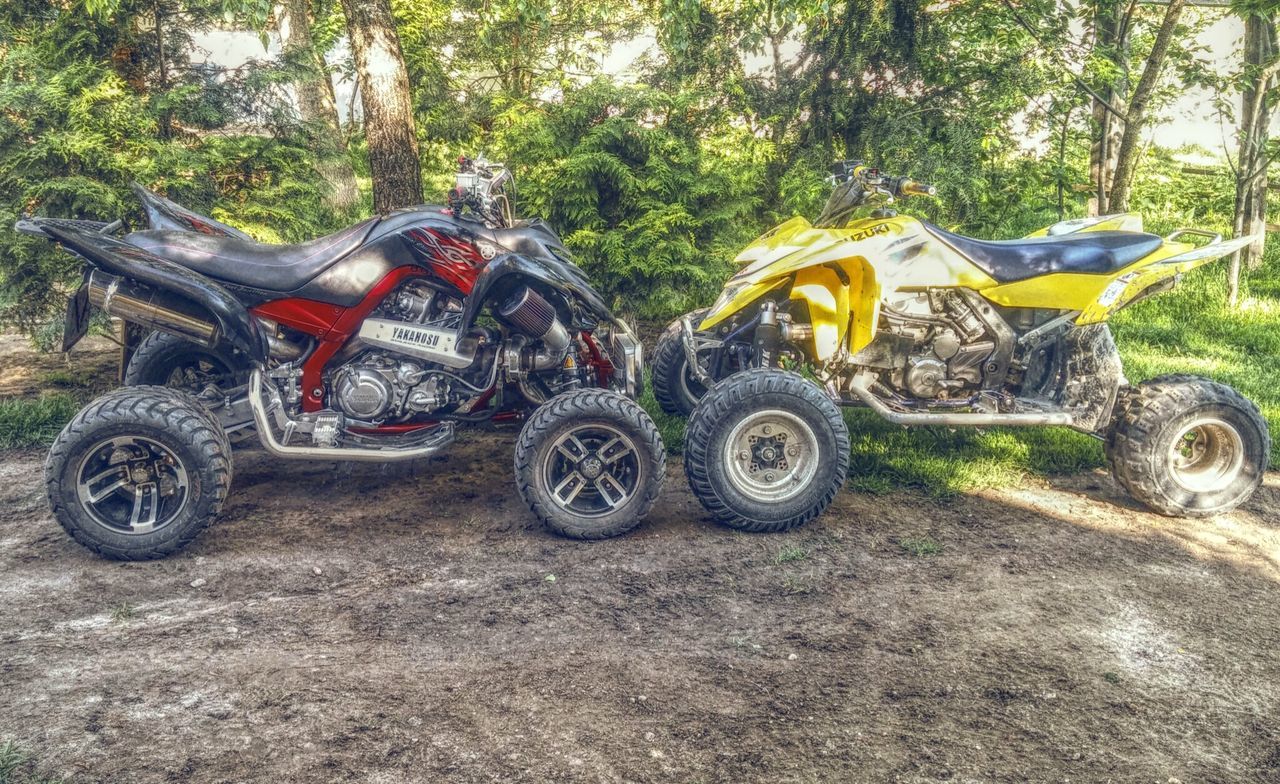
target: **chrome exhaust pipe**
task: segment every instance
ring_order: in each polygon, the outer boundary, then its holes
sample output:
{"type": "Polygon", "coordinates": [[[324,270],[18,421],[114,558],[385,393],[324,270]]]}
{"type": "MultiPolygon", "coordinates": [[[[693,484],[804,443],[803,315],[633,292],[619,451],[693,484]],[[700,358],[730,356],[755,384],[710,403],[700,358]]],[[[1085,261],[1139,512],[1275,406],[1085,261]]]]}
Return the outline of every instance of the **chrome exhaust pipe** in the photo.
{"type": "Polygon", "coordinates": [[[218,326],[195,312],[198,308],[175,296],[148,286],[105,273],[95,268],[91,273],[87,284],[89,302],[111,316],[130,322],[180,336],[206,347],[212,347],[218,342],[218,326]]]}
{"type": "Polygon", "coordinates": [[[983,427],[998,426],[1071,426],[1075,419],[1068,412],[1038,412],[994,413],[972,412],[965,413],[907,412],[894,411],[868,388],[874,377],[869,374],[860,373],[849,386],[849,390],[864,404],[886,420],[894,424],[916,426],[944,426],[948,427],[969,426],[983,427]]]}
{"type": "Polygon", "coordinates": [[[392,447],[327,447],[296,445],[288,445],[297,423],[289,418],[273,383],[264,377],[263,371],[256,367],[250,373],[248,401],[262,446],[271,454],[280,458],[369,462],[390,462],[426,458],[439,453],[454,441],[455,427],[454,422],[442,422],[425,438],[416,444],[392,447]],[[283,432],[283,440],[278,438],[273,427],[273,419],[283,432]]]}

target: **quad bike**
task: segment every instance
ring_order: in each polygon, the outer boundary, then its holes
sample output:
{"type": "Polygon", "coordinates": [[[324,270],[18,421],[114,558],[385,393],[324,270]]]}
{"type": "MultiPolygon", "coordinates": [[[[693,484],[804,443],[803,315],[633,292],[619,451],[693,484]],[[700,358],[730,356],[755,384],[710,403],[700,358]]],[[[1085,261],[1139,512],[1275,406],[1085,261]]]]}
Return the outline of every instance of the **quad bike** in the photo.
{"type": "Polygon", "coordinates": [[[896,198],[934,193],[931,187],[903,177],[892,177],[853,161],[836,165],[836,188],[815,224],[796,217],[761,236],[736,258],[744,267],[729,280],[714,305],[675,321],[655,349],[653,383],[658,400],[672,413],[693,409],[686,435],[686,473],[694,494],[717,519],[733,527],[760,531],[785,530],[821,514],[846,478],[850,442],[840,406],[864,406],[895,424],[946,426],[1065,426],[1103,439],[1107,462],[1119,484],[1144,505],[1169,516],[1207,516],[1231,510],[1251,496],[1262,480],[1270,455],[1269,429],[1256,406],[1230,387],[1190,375],[1165,376],[1135,385],[1128,384],[1106,321],[1116,310],[1172,287],[1184,272],[1241,248],[1255,238],[1228,240],[1196,229],[1181,229],[1164,238],[1142,231],[1139,216],[1123,215],[1065,221],[1026,239],[992,242],[963,237],[886,208],[896,198]]]}
{"type": "Polygon", "coordinates": [[[480,161],[465,165],[450,207],[421,206],[374,217],[330,236],[293,246],[258,245],[230,228],[138,188],[151,229],[116,236],[121,223],[24,217],[16,228],[53,240],[85,261],[85,281],[69,303],[63,345],[68,351],[87,330],[91,307],[153,330],[130,360],[129,383],[85,406],[54,441],[45,469],[54,516],[79,543],[110,559],[163,557],[184,547],[217,516],[227,495],[232,469],[230,435],[254,434],[268,453],[282,459],[389,462],[425,458],[447,451],[459,425],[525,421],[514,452],[518,492],[540,520],[559,534],[588,539],[618,535],[638,525],[656,500],[663,476],[664,445],[650,417],[635,403],[642,377],[642,349],[626,325],[613,316],[545,222],[511,222],[503,189],[510,177],[500,166],[480,161]]]}

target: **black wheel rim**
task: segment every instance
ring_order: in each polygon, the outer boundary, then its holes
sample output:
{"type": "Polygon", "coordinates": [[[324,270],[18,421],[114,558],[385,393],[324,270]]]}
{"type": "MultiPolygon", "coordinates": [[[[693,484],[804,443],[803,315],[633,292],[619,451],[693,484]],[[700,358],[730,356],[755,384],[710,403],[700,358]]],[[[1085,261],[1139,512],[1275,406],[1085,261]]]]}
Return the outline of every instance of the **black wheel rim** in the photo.
{"type": "Polygon", "coordinates": [[[119,436],[99,442],[86,454],[77,471],[77,496],[83,509],[99,525],[115,533],[130,535],[151,533],[173,523],[185,506],[191,493],[188,471],[173,451],[153,440],[136,436],[119,436]]]}
{"type": "Polygon", "coordinates": [[[600,424],[584,424],[572,428],[556,437],[546,456],[543,475],[546,479],[546,491],[554,503],[564,510],[583,517],[599,517],[607,515],[626,505],[634,496],[640,483],[641,463],[639,452],[630,436],[611,426],[600,424]]]}

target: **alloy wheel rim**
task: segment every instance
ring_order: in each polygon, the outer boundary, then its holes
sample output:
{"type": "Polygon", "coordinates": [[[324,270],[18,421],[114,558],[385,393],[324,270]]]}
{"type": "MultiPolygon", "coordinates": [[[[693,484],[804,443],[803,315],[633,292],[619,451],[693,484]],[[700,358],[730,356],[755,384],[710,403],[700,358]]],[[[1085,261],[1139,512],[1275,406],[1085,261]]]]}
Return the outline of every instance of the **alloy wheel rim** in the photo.
{"type": "Polygon", "coordinates": [[[185,467],[172,450],[151,439],[135,436],[119,436],[101,441],[86,453],[77,470],[77,497],[82,507],[97,524],[114,533],[132,535],[151,533],[172,523],[184,509],[190,494],[190,478],[185,467]]]}
{"type": "Polygon", "coordinates": [[[640,483],[641,465],[640,455],[632,439],[614,426],[592,423],[573,427],[558,436],[547,454],[543,472],[547,479],[546,491],[554,503],[562,509],[583,517],[601,517],[610,514],[626,505],[636,493],[640,483]]]}
{"type": "Polygon", "coordinates": [[[1173,442],[1167,456],[1169,472],[1176,483],[1184,489],[1194,493],[1204,493],[1222,489],[1234,482],[1243,469],[1245,453],[1243,439],[1235,426],[1217,417],[1201,417],[1185,425],[1173,442]]]}
{"type": "Polygon", "coordinates": [[[770,409],[752,413],[738,422],[725,441],[723,460],[730,482],[736,490],[757,501],[775,503],[787,501],[805,491],[817,473],[819,457],[818,440],[812,428],[800,417],[784,410],[770,409]]]}

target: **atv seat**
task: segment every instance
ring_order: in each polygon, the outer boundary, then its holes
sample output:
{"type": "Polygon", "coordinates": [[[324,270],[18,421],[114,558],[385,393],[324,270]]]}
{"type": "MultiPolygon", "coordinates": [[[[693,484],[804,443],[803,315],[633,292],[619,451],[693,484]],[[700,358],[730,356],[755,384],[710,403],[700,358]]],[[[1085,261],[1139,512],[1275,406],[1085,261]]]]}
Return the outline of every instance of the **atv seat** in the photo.
{"type": "Polygon", "coordinates": [[[924,223],[929,232],[967,258],[998,282],[1009,283],[1052,273],[1110,274],[1139,260],[1160,248],[1164,240],[1156,235],[1137,232],[1103,231],[1002,241],[988,241],[969,238],[951,233],[931,224],[924,223]]]}
{"type": "Polygon", "coordinates": [[[221,281],[267,291],[290,292],[299,288],[360,247],[380,219],[375,217],[328,236],[297,245],[268,245],[232,237],[163,230],[137,231],[124,237],[124,241],[155,255],[221,281]]]}

